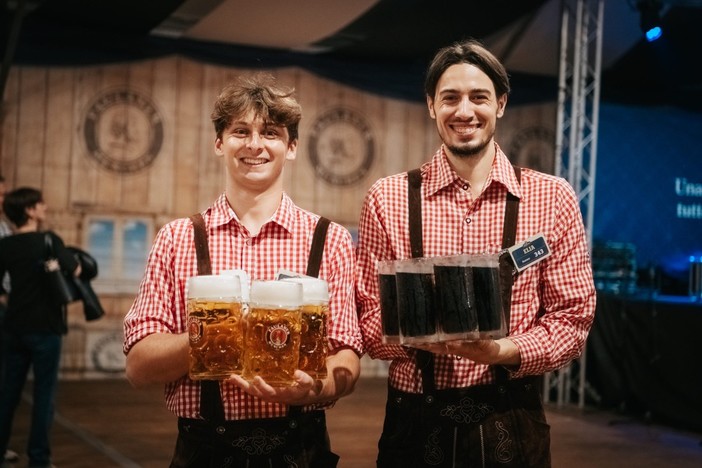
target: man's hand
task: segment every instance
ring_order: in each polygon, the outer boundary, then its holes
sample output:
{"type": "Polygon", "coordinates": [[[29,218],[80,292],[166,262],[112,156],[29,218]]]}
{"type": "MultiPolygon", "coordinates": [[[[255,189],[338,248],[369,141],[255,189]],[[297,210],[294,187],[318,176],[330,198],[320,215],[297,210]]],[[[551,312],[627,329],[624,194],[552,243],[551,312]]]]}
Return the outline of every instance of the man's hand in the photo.
{"type": "Polygon", "coordinates": [[[515,344],[507,338],[503,338],[498,340],[486,339],[471,341],[451,341],[443,343],[435,343],[416,345],[412,345],[413,347],[426,350],[436,354],[447,354],[460,356],[480,364],[514,366],[519,366],[521,359],[519,350],[515,344]]]}
{"type": "Polygon", "coordinates": [[[442,342],[437,342],[435,343],[428,343],[412,344],[411,347],[424,350],[430,352],[434,354],[451,354],[448,349],[446,343],[442,342]]]}
{"type": "Polygon", "coordinates": [[[261,377],[257,376],[250,382],[237,375],[232,375],[230,380],[247,393],[270,402],[292,405],[300,405],[305,404],[318,395],[321,389],[322,382],[318,380],[316,381],[308,374],[300,370],[296,370],[294,376],[294,381],[290,386],[280,387],[275,387],[270,385],[261,377]]]}
{"type": "Polygon", "coordinates": [[[249,394],[270,402],[300,406],[327,402],[335,400],[352,392],[360,373],[360,360],[357,354],[351,349],[342,348],[332,351],[327,360],[328,376],[322,380],[315,380],[310,375],[299,369],[295,371],[293,384],[285,387],[274,387],[258,376],[249,382],[237,375],[232,375],[229,380],[249,394]]]}
{"type": "Polygon", "coordinates": [[[497,360],[500,358],[500,346],[497,341],[490,339],[484,339],[473,341],[456,341],[448,342],[446,346],[449,353],[469,359],[480,364],[498,364],[497,360]]]}

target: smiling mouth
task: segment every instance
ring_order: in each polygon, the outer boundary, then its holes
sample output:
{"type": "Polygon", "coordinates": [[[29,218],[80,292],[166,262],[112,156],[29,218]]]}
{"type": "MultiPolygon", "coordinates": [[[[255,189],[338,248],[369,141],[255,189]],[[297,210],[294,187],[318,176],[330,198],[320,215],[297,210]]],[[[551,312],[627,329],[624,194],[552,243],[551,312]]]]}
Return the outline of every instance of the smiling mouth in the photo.
{"type": "Polygon", "coordinates": [[[460,135],[467,136],[471,135],[477,131],[478,127],[474,125],[451,125],[452,130],[456,133],[460,135]]]}
{"type": "Polygon", "coordinates": [[[247,165],[254,166],[262,165],[267,163],[269,161],[268,160],[261,158],[242,158],[241,161],[242,162],[247,165]]]}

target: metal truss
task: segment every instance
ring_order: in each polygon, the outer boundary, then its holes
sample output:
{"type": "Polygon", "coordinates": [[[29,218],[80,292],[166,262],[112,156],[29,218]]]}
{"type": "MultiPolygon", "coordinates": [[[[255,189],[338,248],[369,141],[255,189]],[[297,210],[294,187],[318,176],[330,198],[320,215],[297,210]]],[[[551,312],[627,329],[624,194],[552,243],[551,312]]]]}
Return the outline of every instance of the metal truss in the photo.
{"type": "MultiPolygon", "coordinates": [[[[555,154],[555,173],[569,181],[578,196],[590,250],[592,247],[592,228],[594,213],[594,198],[599,110],[604,0],[562,0],[559,72],[559,84],[555,154]]],[[[544,402],[555,401],[558,405],[571,404],[577,395],[578,407],[584,407],[586,392],[592,392],[585,379],[586,354],[584,349],[582,356],[564,368],[547,374],[544,379],[544,402]]]]}

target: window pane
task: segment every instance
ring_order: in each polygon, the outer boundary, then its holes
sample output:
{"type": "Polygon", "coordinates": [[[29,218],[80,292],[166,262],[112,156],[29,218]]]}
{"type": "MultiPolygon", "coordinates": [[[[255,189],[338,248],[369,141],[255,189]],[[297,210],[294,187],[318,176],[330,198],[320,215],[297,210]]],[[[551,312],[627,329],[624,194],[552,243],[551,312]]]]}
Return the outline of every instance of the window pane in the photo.
{"type": "Polygon", "coordinates": [[[140,279],[143,275],[148,254],[147,233],[147,225],[142,221],[129,221],[125,223],[123,231],[123,272],[122,277],[125,279],[140,279]]]}
{"type": "Polygon", "coordinates": [[[98,277],[101,279],[108,279],[113,277],[113,262],[112,253],[114,249],[114,222],[107,220],[92,220],[90,223],[90,228],[88,251],[95,259],[98,265],[98,277]]]}

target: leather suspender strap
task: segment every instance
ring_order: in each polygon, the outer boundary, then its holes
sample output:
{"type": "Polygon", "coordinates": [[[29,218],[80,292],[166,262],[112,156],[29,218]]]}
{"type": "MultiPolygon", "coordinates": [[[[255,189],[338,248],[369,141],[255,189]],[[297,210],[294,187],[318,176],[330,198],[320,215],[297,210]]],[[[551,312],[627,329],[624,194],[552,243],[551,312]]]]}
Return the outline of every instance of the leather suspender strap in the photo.
{"type": "MultiPolygon", "coordinates": [[[[514,277],[514,265],[508,252],[503,252],[498,259],[502,305],[505,323],[507,328],[506,333],[509,334],[509,327],[511,312],[511,296],[514,277]]],[[[516,234],[519,205],[519,198],[507,191],[503,229],[502,250],[506,249],[514,245],[516,241],[516,234]]],[[[503,366],[494,366],[495,369],[496,381],[503,384],[509,380],[509,373],[503,366]]],[[[515,174],[517,181],[521,183],[521,167],[514,166],[515,174]]]]}
{"type": "Polygon", "coordinates": [[[411,254],[413,258],[423,257],[422,211],[421,194],[421,186],[422,180],[420,168],[418,168],[408,172],[408,215],[410,238],[411,254]]]}
{"type": "MultiPolygon", "coordinates": [[[[318,277],[323,255],[323,251],[330,220],[324,217],[320,217],[315,228],[311,245],[306,274],[307,276],[318,277]]],[[[302,406],[295,405],[288,408],[288,417],[295,417],[302,413],[302,406]]]]}
{"type": "Polygon", "coordinates": [[[315,228],[308,262],[306,274],[307,276],[318,277],[322,259],[327,230],[330,223],[330,220],[324,217],[320,217],[315,228]]]}
{"type": "MultiPolygon", "coordinates": [[[[501,294],[506,323],[509,324],[511,307],[511,290],[512,292],[514,266],[510,256],[507,252],[503,252],[499,259],[499,264],[500,284],[502,289],[501,294]]],[[[502,249],[506,249],[513,246],[516,241],[516,233],[519,208],[519,198],[508,191],[506,198],[502,245],[502,249]]],[[[517,180],[521,183],[521,168],[515,165],[514,169],[517,180]]]]}
{"type": "MultiPolygon", "coordinates": [[[[423,256],[422,210],[421,197],[421,186],[422,180],[420,168],[408,171],[408,217],[410,240],[411,252],[412,258],[418,258],[423,256]]],[[[428,351],[416,349],[416,365],[421,371],[421,375],[424,393],[429,394],[434,392],[434,369],[433,354],[428,351]]]]}
{"type": "Polygon", "coordinates": [[[202,215],[198,213],[194,215],[190,218],[194,228],[194,238],[198,267],[198,275],[207,275],[211,274],[211,263],[210,259],[207,234],[206,229],[202,215]]]}
{"type": "MultiPolygon", "coordinates": [[[[212,380],[201,380],[200,415],[208,421],[224,421],[224,410],[221,398],[219,382],[212,380]]],[[[196,252],[198,267],[198,275],[207,275],[211,274],[211,264],[209,252],[207,231],[202,215],[198,213],[190,217],[194,230],[194,241],[196,252]]]]}

